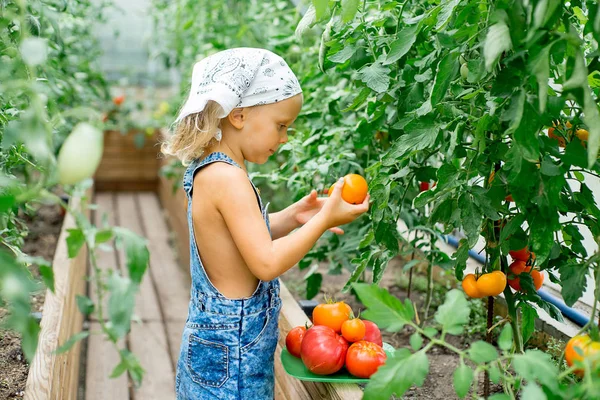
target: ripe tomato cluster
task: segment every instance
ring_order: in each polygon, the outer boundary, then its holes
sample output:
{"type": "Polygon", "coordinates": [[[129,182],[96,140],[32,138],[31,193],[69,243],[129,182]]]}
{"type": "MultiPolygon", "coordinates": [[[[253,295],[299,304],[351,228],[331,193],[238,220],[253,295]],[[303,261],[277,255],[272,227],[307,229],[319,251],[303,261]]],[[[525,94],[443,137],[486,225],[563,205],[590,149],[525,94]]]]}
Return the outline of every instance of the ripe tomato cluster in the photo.
{"type": "Polygon", "coordinates": [[[520,284],[520,280],[519,276],[522,274],[530,274],[534,282],[535,289],[539,290],[543,284],[544,278],[543,273],[536,269],[533,269],[532,265],[535,260],[535,253],[529,251],[527,247],[520,250],[509,252],[514,261],[509,267],[510,271],[508,282],[509,286],[516,291],[524,292],[520,284]]]}
{"type": "Polygon", "coordinates": [[[357,318],[352,318],[352,311],[350,306],[343,302],[320,303],[313,311],[313,326],[309,328],[302,326],[295,327],[286,335],[286,347],[289,353],[301,359],[304,364],[312,373],[320,375],[328,375],[336,373],[345,366],[349,373],[360,378],[369,378],[379,367],[385,363],[387,356],[383,348],[381,332],[375,323],[357,318]]]}
{"type": "Polygon", "coordinates": [[[553,122],[553,127],[549,127],[547,131],[549,137],[559,142],[559,147],[565,148],[567,143],[566,138],[568,138],[570,142],[575,136],[580,140],[583,147],[586,147],[589,136],[589,132],[585,129],[579,128],[575,130],[572,125],[568,120],[565,124],[553,122]],[[555,131],[558,133],[557,135],[555,131]]]}

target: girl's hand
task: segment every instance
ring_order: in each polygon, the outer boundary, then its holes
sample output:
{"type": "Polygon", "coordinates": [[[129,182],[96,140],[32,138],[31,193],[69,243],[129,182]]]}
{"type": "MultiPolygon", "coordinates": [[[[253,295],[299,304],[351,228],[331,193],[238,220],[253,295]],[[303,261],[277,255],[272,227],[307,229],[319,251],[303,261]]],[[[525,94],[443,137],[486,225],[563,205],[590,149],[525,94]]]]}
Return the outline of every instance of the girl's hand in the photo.
{"type": "MultiPolygon", "coordinates": [[[[320,211],[328,199],[325,197],[317,197],[317,190],[312,190],[310,194],[304,197],[298,201],[295,205],[295,218],[297,222],[301,225],[305,224],[320,211]]],[[[344,234],[344,231],[338,227],[332,227],[328,230],[337,234],[344,234]]]]}
{"type": "Polygon", "coordinates": [[[369,208],[370,195],[368,194],[362,203],[357,205],[351,204],[342,199],[341,195],[344,184],[344,178],[341,178],[335,185],[332,194],[325,202],[320,212],[323,213],[327,222],[330,227],[346,224],[351,222],[367,211],[369,208]]]}

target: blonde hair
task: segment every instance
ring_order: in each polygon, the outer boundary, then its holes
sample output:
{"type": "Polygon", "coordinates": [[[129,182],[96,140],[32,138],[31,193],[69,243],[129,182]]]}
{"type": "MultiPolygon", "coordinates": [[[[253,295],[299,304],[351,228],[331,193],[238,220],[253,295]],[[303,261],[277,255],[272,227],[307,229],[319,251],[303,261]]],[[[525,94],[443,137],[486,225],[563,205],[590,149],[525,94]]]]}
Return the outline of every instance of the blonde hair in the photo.
{"type": "Polygon", "coordinates": [[[209,101],[203,111],[186,116],[174,126],[160,147],[163,154],[175,156],[186,166],[193,160],[202,156],[206,148],[216,142],[215,136],[220,124],[220,116],[223,111],[220,105],[213,101],[209,101]]]}

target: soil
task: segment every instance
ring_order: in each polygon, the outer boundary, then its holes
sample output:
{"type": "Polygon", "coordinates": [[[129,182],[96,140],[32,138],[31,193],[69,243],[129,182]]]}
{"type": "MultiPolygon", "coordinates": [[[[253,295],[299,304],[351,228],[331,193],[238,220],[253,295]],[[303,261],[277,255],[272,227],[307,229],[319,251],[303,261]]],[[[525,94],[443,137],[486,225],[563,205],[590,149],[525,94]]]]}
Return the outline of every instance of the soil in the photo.
{"type": "MultiPolygon", "coordinates": [[[[21,349],[21,337],[13,331],[0,330],[0,400],[10,400],[23,398],[29,366],[21,349]]],[[[25,239],[25,243],[22,250],[25,254],[42,257],[50,262],[53,258],[62,224],[63,216],[61,209],[58,205],[43,205],[31,216],[23,216],[29,230],[29,234],[25,239]]],[[[43,305],[45,297],[45,290],[31,297],[32,312],[43,312],[43,305]]],[[[39,279],[39,270],[35,265],[30,269],[34,278],[39,279]]],[[[0,308],[0,322],[6,313],[6,309],[0,308]]]]}
{"type": "MultiPolygon", "coordinates": [[[[451,400],[458,399],[453,386],[453,374],[459,363],[459,356],[445,348],[436,346],[426,353],[429,360],[429,373],[422,387],[412,387],[404,394],[403,399],[434,400],[451,400]]],[[[325,296],[334,298],[338,301],[343,301],[351,306],[355,314],[364,308],[354,295],[341,292],[350,275],[349,271],[344,271],[339,275],[327,275],[327,263],[319,266],[319,272],[324,276],[320,292],[313,300],[323,303],[325,296]]],[[[387,288],[390,293],[403,301],[407,297],[406,283],[408,274],[402,271],[405,261],[398,257],[391,261],[380,283],[380,287],[387,288]]],[[[293,268],[284,274],[281,278],[297,300],[304,299],[305,284],[302,279],[306,271],[302,271],[297,268],[293,268]]],[[[389,343],[395,348],[410,347],[409,340],[413,332],[412,328],[406,327],[402,330],[395,333],[382,331],[383,341],[389,343]]],[[[481,335],[463,336],[447,335],[446,340],[458,348],[465,349],[473,342],[482,339],[481,335]]],[[[426,297],[424,292],[417,292],[413,289],[411,299],[416,305],[421,317],[426,297]]],[[[443,294],[446,290],[439,290],[434,294],[429,317],[433,315],[438,306],[443,302],[443,294]]],[[[502,387],[492,384],[491,389],[491,394],[502,392],[502,387]]],[[[477,389],[480,395],[483,395],[483,377],[482,375],[477,389]]],[[[367,276],[365,281],[370,282],[372,277],[367,276]]]]}

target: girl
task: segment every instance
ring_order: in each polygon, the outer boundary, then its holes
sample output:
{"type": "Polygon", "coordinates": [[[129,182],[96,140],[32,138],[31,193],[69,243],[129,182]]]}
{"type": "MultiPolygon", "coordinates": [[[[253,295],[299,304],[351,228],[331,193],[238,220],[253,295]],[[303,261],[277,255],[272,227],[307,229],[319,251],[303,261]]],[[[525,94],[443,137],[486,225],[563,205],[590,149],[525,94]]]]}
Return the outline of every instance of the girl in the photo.
{"type": "Polygon", "coordinates": [[[281,305],[278,277],[299,262],[326,230],[343,233],[338,226],[352,221],[368,209],[368,196],[361,205],[348,204],[340,198],[344,179],[338,181],[330,198],[318,198],[315,191],[283,211],[269,215],[258,190],[248,178],[245,161],[262,164],[287,140],[287,130],[299,114],[303,99],[299,81],[282,58],[264,49],[240,48],[223,51],[205,58],[194,66],[190,94],[176,121],[174,132],[163,145],[163,153],[177,156],[187,167],[182,184],[188,197],[188,219],[190,238],[192,288],[187,321],[184,329],[177,368],[176,389],[178,399],[272,399],[274,394],[274,354],[278,338],[278,316],[281,305]]]}

